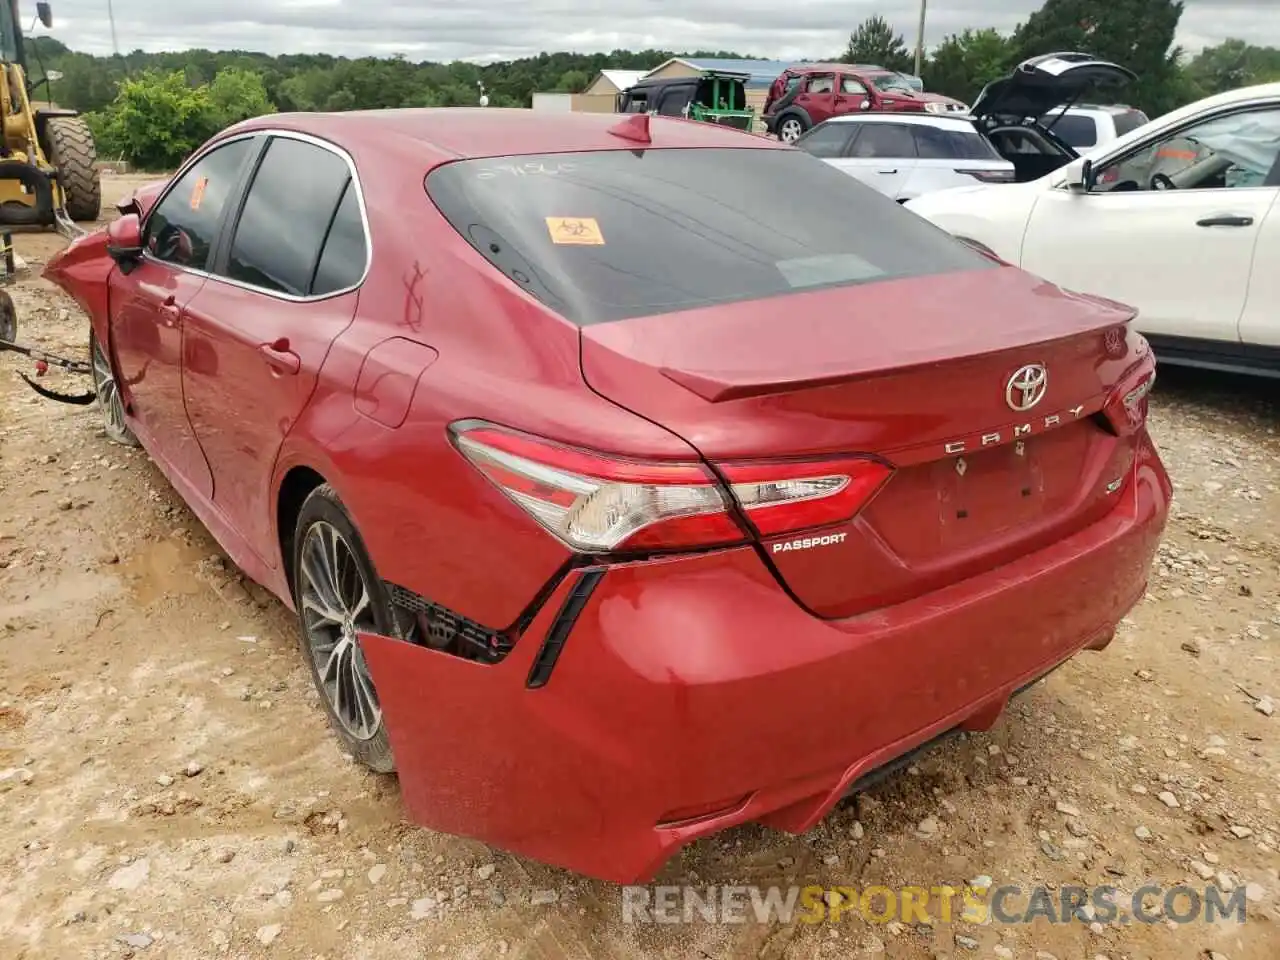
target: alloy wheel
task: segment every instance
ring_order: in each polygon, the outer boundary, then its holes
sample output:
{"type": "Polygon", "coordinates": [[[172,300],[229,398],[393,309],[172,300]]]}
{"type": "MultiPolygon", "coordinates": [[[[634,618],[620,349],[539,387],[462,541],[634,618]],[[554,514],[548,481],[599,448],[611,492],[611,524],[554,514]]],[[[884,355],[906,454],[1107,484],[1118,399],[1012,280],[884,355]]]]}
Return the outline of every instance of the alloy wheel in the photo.
{"type": "Polygon", "coordinates": [[[339,530],[327,521],[317,521],[306,530],[301,552],[300,612],[308,648],[314,661],[321,688],[335,717],[350,736],[360,741],[371,740],[382,728],[382,712],[357,636],[358,632],[377,632],[369,585],[365,582],[351,546],[339,530]]]}
{"type": "Polygon", "coordinates": [[[124,404],[110,364],[97,338],[92,341],[91,360],[95,390],[99,406],[102,412],[104,427],[109,438],[116,442],[132,445],[136,443],[126,422],[124,404]]]}
{"type": "Polygon", "coordinates": [[[780,140],[785,143],[792,143],[798,139],[803,132],[799,121],[794,118],[789,118],[784,120],[780,127],[780,140]]]}

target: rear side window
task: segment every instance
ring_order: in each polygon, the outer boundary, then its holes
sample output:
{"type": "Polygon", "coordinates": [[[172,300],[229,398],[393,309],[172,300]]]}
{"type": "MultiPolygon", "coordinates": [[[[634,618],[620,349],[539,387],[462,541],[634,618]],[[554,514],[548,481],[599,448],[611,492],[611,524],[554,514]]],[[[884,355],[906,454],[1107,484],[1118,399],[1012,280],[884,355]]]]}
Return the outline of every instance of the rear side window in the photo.
{"type": "Polygon", "coordinates": [[[941,128],[919,124],[912,127],[919,158],[926,159],[990,160],[1001,158],[993,146],[975,130],[941,128]]]}
{"type": "Polygon", "coordinates": [[[852,124],[844,123],[825,123],[817,126],[796,141],[795,146],[813,156],[821,158],[839,157],[843,155],[845,147],[854,128],[852,124]]]}
{"type": "Polygon", "coordinates": [[[916,154],[915,138],[909,126],[901,124],[872,122],[862,125],[862,130],[854,143],[850,156],[858,158],[914,158],[916,154]]]}
{"type": "Polygon", "coordinates": [[[349,181],[328,232],[310,291],[312,295],[320,296],[352,287],[359,283],[365,271],[368,255],[366,234],[355,181],[349,181]]]}
{"type": "Polygon", "coordinates": [[[695,91],[694,85],[683,85],[669,89],[663,95],[658,110],[660,115],[677,117],[686,115],[695,91]]]}
{"type": "MultiPolygon", "coordinates": [[[[807,290],[958,271],[994,268],[994,263],[894,202],[825,163],[794,149],[698,149],[622,150],[458,161],[435,168],[425,180],[428,194],[455,229],[512,281],[576,324],[587,324],[777,296],[807,290]]],[[[779,332],[785,331],[785,308],[779,306],[779,332]]]]}
{"type": "Polygon", "coordinates": [[[1117,135],[1122,136],[1148,123],[1149,119],[1141,110],[1129,110],[1114,115],[1114,122],[1117,135]]]}
{"type": "Polygon", "coordinates": [[[243,167],[259,141],[253,138],[244,138],[213,149],[194,164],[160,202],[147,219],[143,243],[148,254],[162,261],[201,270],[207,267],[209,256],[232,191],[240,180],[243,167]]]}
{"type": "Polygon", "coordinates": [[[1092,116],[1073,114],[1060,115],[1052,114],[1045,118],[1044,125],[1056,136],[1077,150],[1094,146],[1098,143],[1098,130],[1096,121],[1092,116]]]}
{"type": "Polygon", "coordinates": [[[301,140],[279,137],[272,139],[254,177],[232,241],[226,275],[232,279],[273,291],[295,296],[306,296],[332,219],[351,177],[347,161],[328,149],[301,140]]]}

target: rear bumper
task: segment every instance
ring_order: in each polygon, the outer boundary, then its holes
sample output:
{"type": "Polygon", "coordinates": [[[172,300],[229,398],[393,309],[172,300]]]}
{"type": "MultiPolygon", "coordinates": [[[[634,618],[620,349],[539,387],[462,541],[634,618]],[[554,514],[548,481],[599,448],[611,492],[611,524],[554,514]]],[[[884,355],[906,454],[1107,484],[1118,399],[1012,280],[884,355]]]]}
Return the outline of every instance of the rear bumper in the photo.
{"type": "Polygon", "coordinates": [[[1167,514],[1171,485],[1153,449],[1144,442],[1131,479],[1106,519],[1044,551],[911,602],[845,620],[823,621],[804,613],[777,585],[751,548],[609,567],[578,616],[547,685],[526,689],[531,666],[580,574],[561,584],[508,658],[493,667],[471,663],[383,637],[362,637],[399,766],[403,795],[413,819],[434,829],[461,834],[603,879],[628,882],[648,880],[681,845],[747,820],[798,833],[817,823],[862,776],[952,729],[987,729],[998,719],[1011,694],[1086,647],[1105,647],[1117,622],[1140,597],[1167,514]]]}

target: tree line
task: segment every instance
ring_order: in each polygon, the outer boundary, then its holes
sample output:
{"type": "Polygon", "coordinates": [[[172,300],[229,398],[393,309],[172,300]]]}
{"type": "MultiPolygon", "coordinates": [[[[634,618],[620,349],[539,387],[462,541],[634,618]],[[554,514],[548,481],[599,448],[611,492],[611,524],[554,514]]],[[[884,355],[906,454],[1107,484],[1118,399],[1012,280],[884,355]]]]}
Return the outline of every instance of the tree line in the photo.
{"type": "MultiPolygon", "coordinates": [[[[95,132],[102,158],[122,158],[146,169],[169,169],[218,129],[247,117],[276,112],[475,105],[482,89],[492,106],[529,106],[535,91],[581,92],[603,68],[649,69],[674,56],[743,58],[729,51],[624,51],[592,54],[552,53],[492,64],[413,62],[405,58],[350,58],[321,54],[269,55],[257,52],[194,50],[99,57],[71,50],[52,37],[29,40],[29,70],[39,96],[84,112],[95,132]]],[[[1173,42],[1184,4],[1175,0],[1050,0],[1007,35],[991,28],[968,29],[945,38],[925,59],[921,71],[926,88],[970,103],[984,86],[1030,55],[1063,50],[1082,50],[1131,68],[1140,78],[1122,97],[1153,117],[1203,96],[1244,85],[1280,79],[1280,49],[1230,40],[1190,57],[1173,42]]],[[[915,65],[902,33],[878,15],[857,26],[842,53],[821,52],[807,59],[879,64],[910,73],[915,65]]]]}

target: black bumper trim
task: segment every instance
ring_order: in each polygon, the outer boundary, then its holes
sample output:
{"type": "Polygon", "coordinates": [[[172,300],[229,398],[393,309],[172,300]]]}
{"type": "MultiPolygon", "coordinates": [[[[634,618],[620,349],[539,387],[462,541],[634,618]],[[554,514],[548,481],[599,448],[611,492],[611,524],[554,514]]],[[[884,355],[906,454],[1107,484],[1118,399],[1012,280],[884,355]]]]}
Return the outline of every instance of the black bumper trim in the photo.
{"type": "Polygon", "coordinates": [[[569,634],[596,587],[605,575],[605,568],[588,568],[578,575],[537,653],[526,682],[526,687],[530,689],[541,688],[547,684],[569,634]]]}

